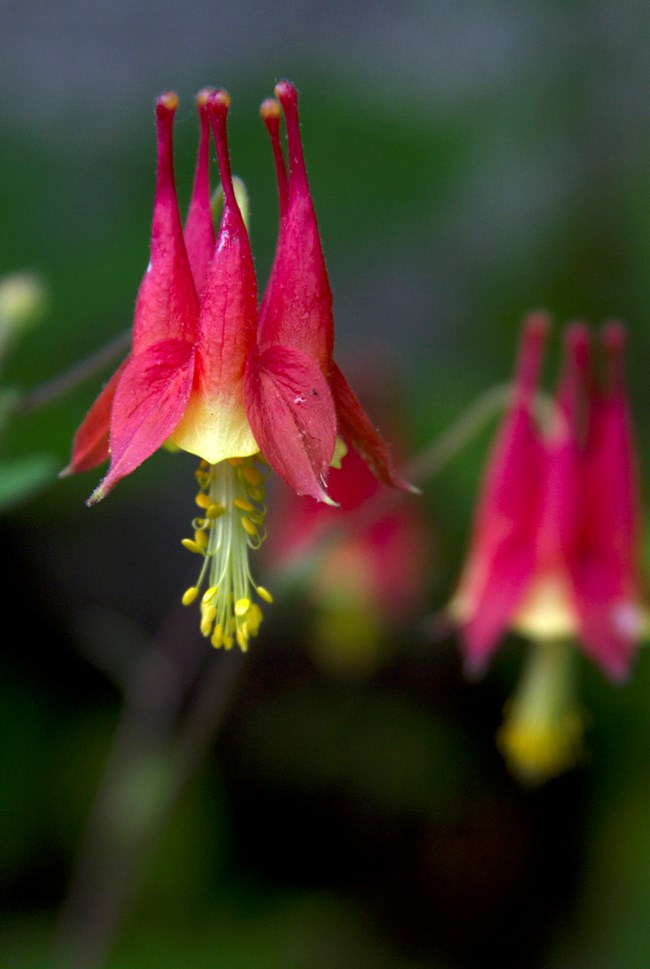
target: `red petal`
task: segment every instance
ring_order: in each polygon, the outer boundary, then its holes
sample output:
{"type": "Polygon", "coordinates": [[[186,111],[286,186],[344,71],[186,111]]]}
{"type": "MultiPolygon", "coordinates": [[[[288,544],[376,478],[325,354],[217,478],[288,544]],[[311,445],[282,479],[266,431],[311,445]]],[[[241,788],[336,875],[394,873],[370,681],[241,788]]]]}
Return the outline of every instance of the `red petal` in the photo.
{"type": "Polygon", "coordinates": [[[89,470],[108,459],[109,451],[110,416],[117,385],[128,363],[128,358],[120,366],[107,383],[95,401],[75,435],[70,464],[61,472],[62,476],[89,470]]]}
{"type": "Polygon", "coordinates": [[[566,328],[564,345],[564,363],[546,438],[546,471],[537,532],[537,568],[540,572],[562,570],[566,576],[566,568],[575,553],[581,512],[584,505],[584,446],[589,406],[587,380],[590,357],[590,340],[588,330],[583,324],[575,323],[566,328]]]}
{"type": "Polygon", "coordinates": [[[522,599],[535,567],[537,531],[542,497],[542,484],[546,469],[544,446],[533,419],[532,407],[547,325],[545,316],[533,315],[526,323],[518,359],[513,404],[503,423],[489,462],[475,520],[469,556],[456,598],[461,616],[461,634],[469,672],[478,673],[482,670],[522,599]]]}
{"type": "Polygon", "coordinates": [[[330,386],[335,404],[339,433],[361,456],[377,479],[388,485],[410,491],[416,490],[397,475],[388,447],[372,423],[337,365],[332,363],[330,386]]]}
{"type": "Polygon", "coordinates": [[[194,358],[192,344],[179,340],[167,340],[154,345],[129,360],[116,389],[111,418],[111,463],[108,473],[89,500],[89,504],[95,503],[104,497],[115,484],[137,467],[166,441],[180,421],[187,404],[192,384],[194,358]]]}
{"type": "Polygon", "coordinates": [[[308,495],[322,501],[328,501],[325,484],[336,441],[336,417],[330,390],[319,368],[303,353],[292,348],[272,346],[251,360],[247,368],[245,382],[245,404],[248,418],[255,437],[265,458],[282,479],[299,495],[308,495]]]}
{"type": "Polygon", "coordinates": [[[211,89],[203,89],[197,96],[196,101],[200,125],[200,136],[193,190],[184,230],[184,239],[197,293],[200,297],[203,289],[208,267],[213,255],[215,246],[215,235],[210,202],[209,158],[210,136],[210,125],[207,105],[211,89]]]}
{"type": "Polygon", "coordinates": [[[196,388],[198,395],[214,400],[224,393],[232,393],[232,389],[242,382],[247,358],[255,341],[257,321],[257,293],[254,266],[247,232],[234,192],[228,150],[226,123],[229,100],[226,91],[218,90],[211,93],[207,105],[217,149],[224,200],[223,212],[215,249],[206,277],[198,326],[196,388]]]}
{"type": "Polygon", "coordinates": [[[465,656],[465,667],[469,676],[477,676],[481,674],[505,631],[512,615],[521,601],[530,581],[535,565],[535,551],[532,536],[519,529],[516,522],[511,522],[512,536],[498,538],[498,528],[505,525],[507,516],[503,514],[499,523],[495,521],[491,541],[485,535],[480,549],[475,550],[472,565],[476,571],[473,575],[467,571],[464,581],[467,587],[467,595],[474,595],[470,617],[462,626],[461,634],[465,656]],[[475,582],[478,589],[470,589],[475,582]]]}
{"type": "Polygon", "coordinates": [[[318,363],[325,374],[329,371],[334,339],[331,292],[321,245],[316,217],[310,195],[301,144],[297,105],[297,93],[292,85],[285,81],[275,87],[285,115],[289,149],[289,176],[287,192],[282,169],[278,165],[278,148],[274,145],[281,203],[280,229],[275,259],[260,311],[259,342],[262,348],[272,344],[279,344],[301,350],[318,363]]]}
{"type": "Polygon", "coordinates": [[[580,637],[586,651],[615,679],[621,679],[626,673],[640,635],[639,510],[636,468],[630,417],[626,398],[623,365],[624,332],[613,323],[603,333],[606,361],[606,390],[593,401],[590,432],[587,447],[582,525],[577,553],[571,567],[580,621],[580,637]]]}
{"type": "Polygon", "coordinates": [[[137,354],[152,344],[169,339],[194,340],[198,310],[198,301],[184,241],[176,194],[173,166],[172,125],[177,103],[176,95],[166,94],[159,97],[156,108],[158,137],[158,167],[151,241],[150,262],[141,284],[137,299],[133,330],[133,351],[137,354]]]}

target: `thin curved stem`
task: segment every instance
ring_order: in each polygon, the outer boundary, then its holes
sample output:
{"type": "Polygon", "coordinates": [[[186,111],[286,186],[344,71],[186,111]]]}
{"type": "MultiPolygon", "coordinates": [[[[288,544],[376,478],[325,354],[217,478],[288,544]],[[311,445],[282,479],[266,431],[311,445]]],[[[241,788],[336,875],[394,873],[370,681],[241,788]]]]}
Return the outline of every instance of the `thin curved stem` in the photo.
{"type": "Polygon", "coordinates": [[[14,415],[23,416],[44,408],[73,390],[91,377],[105,369],[112,361],[125,354],[129,349],[131,337],[129,330],[125,332],[86,358],[55,377],[25,394],[14,406],[14,415]]]}

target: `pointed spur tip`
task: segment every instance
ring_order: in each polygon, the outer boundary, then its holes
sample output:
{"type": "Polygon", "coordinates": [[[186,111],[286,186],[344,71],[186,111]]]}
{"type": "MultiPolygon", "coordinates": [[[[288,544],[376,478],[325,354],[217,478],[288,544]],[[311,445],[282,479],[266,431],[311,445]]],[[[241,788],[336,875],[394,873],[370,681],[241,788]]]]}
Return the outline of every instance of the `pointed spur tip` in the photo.
{"type": "Polygon", "coordinates": [[[625,347],[627,340],[627,332],[623,323],[617,320],[608,320],[603,325],[601,331],[601,342],[604,348],[611,351],[620,351],[625,347]]]}
{"type": "Polygon", "coordinates": [[[160,94],[156,100],[156,110],[158,115],[165,114],[173,114],[176,110],[179,103],[179,99],[176,93],[172,91],[167,91],[160,94]]]}
{"type": "Polygon", "coordinates": [[[289,80],[282,80],[275,86],[274,91],[276,97],[284,107],[289,104],[296,106],[298,97],[296,88],[289,80]]]}
{"type": "Polygon", "coordinates": [[[261,118],[266,122],[280,118],[281,112],[279,101],[274,98],[266,98],[260,106],[259,111],[261,118]]]}
{"type": "Polygon", "coordinates": [[[207,107],[211,96],[215,93],[215,89],[211,87],[204,87],[196,94],[195,101],[197,109],[202,113],[207,112],[207,107]]]}
{"type": "Polygon", "coordinates": [[[575,349],[588,345],[590,338],[589,329],[586,323],[580,320],[575,320],[567,324],[565,332],[565,341],[568,347],[575,349]]]}
{"type": "Polygon", "coordinates": [[[526,338],[533,341],[543,342],[547,337],[551,327],[551,321],[550,314],[543,310],[533,310],[524,317],[523,325],[526,338]]]}
{"type": "Polygon", "coordinates": [[[211,91],[207,98],[207,105],[208,113],[213,116],[224,116],[227,112],[230,106],[231,99],[229,94],[224,88],[220,88],[211,91]]]}

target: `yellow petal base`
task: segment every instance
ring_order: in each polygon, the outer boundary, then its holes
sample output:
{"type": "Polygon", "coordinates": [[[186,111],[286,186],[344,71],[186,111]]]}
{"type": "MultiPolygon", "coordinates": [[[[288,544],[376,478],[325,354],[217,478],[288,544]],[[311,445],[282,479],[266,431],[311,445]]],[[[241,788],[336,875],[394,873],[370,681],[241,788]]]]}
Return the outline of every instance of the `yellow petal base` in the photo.
{"type": "Polygon", "coordinates": [[[171,437],[171,442],[181,449],[196,455],[212,465],[216,465],[227,459],[250,456],[259,452],[259,447],[254,437],[242,404],[239,399],[220,398],[214,401],[209,401],[199,398],[191,398],[182,420],[171,437]]]}

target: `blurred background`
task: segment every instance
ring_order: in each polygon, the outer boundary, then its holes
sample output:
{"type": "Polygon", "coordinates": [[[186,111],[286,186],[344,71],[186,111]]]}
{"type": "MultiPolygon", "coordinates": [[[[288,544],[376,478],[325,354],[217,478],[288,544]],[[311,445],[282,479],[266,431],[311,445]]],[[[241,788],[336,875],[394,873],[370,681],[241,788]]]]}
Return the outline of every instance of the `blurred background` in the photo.
{"type": "MultiPolygon", "coordinates": [[[[371,550],[352,541],[324,571],[289,569],[281,537],[298,513],[278,486],[269,495],[269,547],[253,569],[277,596],[248,658],[214,653],[200,637],[195,611],[182,609],[180,595],[194,580],[194,561],[179,545],[193,515],[194,461],[190,456],[158,453],[95,509],[84,506],[100,474],[58,481],[75,430],[118,358],[49,403],[33,397],[0,439],[4,626],[0,691],[1,965],[11,969],[60,967],[272,969],[460,969],[498,960],[502,967],[645,967],[650,946],[650,774],[648,754],[650,664],[642,651],[629,684],[616,688],[582,658],[578,678],[589,721],[586,757],[576,769],[538,789],[524,789],[509,775],[493,743],[521,659],[522,642],[509,640],[480,684],[465,682],[455,638],[434,621],[454,590],[492,424],[389,520],[380,542],[385,588],[377,598],[371,550]],[[345,595],[330,577],[340,570],[356,579],[345,595]]],[[[189,195],[197,142],[193,95],[206,84],[229,88],[231,161],[251,195],[251,239],[261,286],[271,265],[278,225],[274,169],[257,106],[284,76],[298,85],[305,153],[335,300],[337,357],[402,458],[417,453],[490,387],[509,378],[521,316],[530,308],[546,307],[557,320],[622,318],[629,326],[629,383],[644,478],[649,474],[650,246],[650,10],[646,3],[431,0],[353,4],[332,0],[90,4],[79,0],[0,0],[0,272],[37,271],[48,293],[41,323],[25,331],[2,363],[3,389],[23,398],[127,332],[148,249],[155,170],[154,96],[164,89],[177,90],[176,169],[182,209],[189,195]]],[[[546,370],[552,382],[559,341],[554,340],[546,370]]]]}

